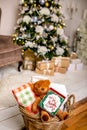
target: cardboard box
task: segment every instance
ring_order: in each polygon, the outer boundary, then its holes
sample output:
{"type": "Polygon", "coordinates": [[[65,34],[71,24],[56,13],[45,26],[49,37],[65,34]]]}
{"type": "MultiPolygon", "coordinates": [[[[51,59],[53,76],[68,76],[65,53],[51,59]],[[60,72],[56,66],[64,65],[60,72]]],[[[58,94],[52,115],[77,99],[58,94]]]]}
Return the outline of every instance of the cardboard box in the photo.
{"type": "Polygon", "coordinates": [[[54,69],[47,69],[41,70],[37,68],[35,70],[36,73],[46,75],[54,75],[54,69]]]}
{"type": "Polygon", "coordinates": [[[75,64],[76,63],[71,63],[68,69],[68,71],[76,71],[84,69],[83,68],[83,63],[79,63],[75,64]]]}
{"type": "Polygon", "coordinates": [[[61,67],[55,67],[55,72],[64,73],[68,72],[67,71],[67,68],[61,67]]]}
{"type": "Polygon", "coordinates": [[[78,59],[72,59],[71,62],[73,64],[78,64],[82,62],[81,59],[77,58],[78,59]]]}
{"type": "Polygon", "coordinates": [[[38,61],[36,62],[36,66],[39,70],[43,71],[42,70],[48,69],[46,70],[54,69],[54,62],[52,61],[38,61]]]}
{"type": "Polygon", "coordinates": [[[29,57],[25,57],[24,61],[23,62],[23,69],[28,70],[35,70],[35,61],[34,60],[30,60],[29,57]]]}
{"type": "Polygon", "coordinates": [[[70,58],[68,57],[53,57],[53,59],[52,59],[54,62],[55,66],[64,67],[68,68],[70,63],[70,58]]]}
{"type": "Polygon", "coordinates": [[[70,64],[68,68],[68,71],[73,71],[82,70],[83,68],[83,64],[81,60],[82,59],[76,58],[78,59],[72,59],[70,64]]]}

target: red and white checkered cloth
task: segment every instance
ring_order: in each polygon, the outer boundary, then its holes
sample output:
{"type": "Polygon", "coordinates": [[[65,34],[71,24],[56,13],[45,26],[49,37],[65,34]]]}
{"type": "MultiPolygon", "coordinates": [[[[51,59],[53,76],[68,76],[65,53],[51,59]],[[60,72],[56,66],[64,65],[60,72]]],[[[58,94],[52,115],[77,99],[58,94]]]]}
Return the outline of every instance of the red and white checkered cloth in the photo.
{"type": "Polygon", "coordinates": [[[26,83],[28,84],[25,84],[17,88],[12,90],[12,92],[15,98],[19,105],[23,106],[24,107],[29,111],[31,112],[31,106],[32,104],[35,100],[35,95],[31,88],[31,83],[26,83]]]}

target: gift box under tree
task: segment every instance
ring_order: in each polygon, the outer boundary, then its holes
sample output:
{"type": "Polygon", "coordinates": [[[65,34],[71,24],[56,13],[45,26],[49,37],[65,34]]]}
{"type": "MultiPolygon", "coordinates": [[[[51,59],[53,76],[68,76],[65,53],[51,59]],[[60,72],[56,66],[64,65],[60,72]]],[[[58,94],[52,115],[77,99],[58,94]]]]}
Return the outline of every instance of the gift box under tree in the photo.
{"type": "Polygon", "coordinates": [[[70,64],[70,58],[68,57],[64,57],[58,56],[60,57],[54,57],[53,56],[52,61],[54,61],[55,67],[54,68],[55,72],[65,73],[67,70],[70,64]]]}
{"type": "Polygon", "coordinates": [[[37,61],[36,64],[36,70],[35,68],[36,73],[47,75],[54,75],[54,62],[52,61],[37,61]]]}
{"type": "Polygon", "coordinates": [[[83,64],[81,60],[82,59],[76,58],[78,59],[71,59],[70,65],[69,66],[68,71],[76,71],[84,69],[83,68],[83,64]]]}
{"type": "Polygon", "coordinates": [[[35,66],[36,58],[33,52],[29,49],[26,51],[24,51],[23,58],[23,69],[28,70],[35,70],[35,66]]]}

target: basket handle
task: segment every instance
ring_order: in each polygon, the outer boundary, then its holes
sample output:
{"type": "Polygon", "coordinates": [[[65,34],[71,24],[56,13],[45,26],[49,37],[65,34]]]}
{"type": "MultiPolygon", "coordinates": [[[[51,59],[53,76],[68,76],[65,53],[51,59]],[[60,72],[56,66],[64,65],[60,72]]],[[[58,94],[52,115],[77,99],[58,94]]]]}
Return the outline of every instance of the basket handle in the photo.
{"type": "Polygon", "coordinates": [[[70,113],[72,111],[75,101],[75,96],[76,95],[72,94],[70,95],[69,95],[67,100],[65,104],[64,103],[64,108],[66,108],[66,110],[70,113]]]}

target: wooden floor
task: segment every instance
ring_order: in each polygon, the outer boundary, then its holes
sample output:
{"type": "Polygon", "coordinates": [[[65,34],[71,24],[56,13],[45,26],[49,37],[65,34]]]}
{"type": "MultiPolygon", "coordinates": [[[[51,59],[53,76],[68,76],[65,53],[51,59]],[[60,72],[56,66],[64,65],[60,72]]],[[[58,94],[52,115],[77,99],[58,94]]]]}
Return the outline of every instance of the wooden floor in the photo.
{"type": "Polygon", "coordinates": [[[87,97],[83,99],[76,103],[75,102],[74,109],[72,111],[71,116],[66,120],[64,122],[62,130],[87,130],[87,97]]]}
{"type": "Polygon", "coordinates": [[[18,108],[18,106],[12,106],[14,107],[5,108],[1,109],[0,112],[0,130],[22,130],[23,126],[24,128],[24,123],[22,117],[18,108]]]}

